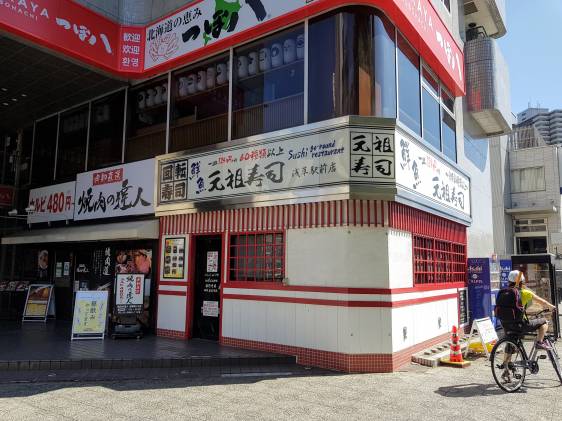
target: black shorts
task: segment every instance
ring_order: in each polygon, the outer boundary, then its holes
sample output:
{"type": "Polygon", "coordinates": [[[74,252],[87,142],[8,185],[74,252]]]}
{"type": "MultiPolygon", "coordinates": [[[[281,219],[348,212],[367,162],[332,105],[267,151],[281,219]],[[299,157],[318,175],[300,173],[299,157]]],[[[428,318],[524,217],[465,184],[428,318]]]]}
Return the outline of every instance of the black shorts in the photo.
{"type": "Polygon", "coordinates": [[[543,325],[547,324],[547,320],[544,318],[540,318],[534,319],[528,321],[524,321],[516,323],[511,322],[507,323],[501,322],[505,332],[514,332],[524,334],[528,333],[532,333],[539,329],[543,325]]]}

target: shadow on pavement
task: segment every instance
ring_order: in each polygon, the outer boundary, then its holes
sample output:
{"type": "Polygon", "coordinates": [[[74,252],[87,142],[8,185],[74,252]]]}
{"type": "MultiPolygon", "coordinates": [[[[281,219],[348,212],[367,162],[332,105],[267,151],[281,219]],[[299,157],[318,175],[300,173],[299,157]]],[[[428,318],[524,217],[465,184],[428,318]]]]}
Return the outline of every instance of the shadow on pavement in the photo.
{"type": "MultiPolygon", "coordinates": [[[[0,399],[19,397],[29,397],[59,390],[72,388],[103,387],[119,392],[128,391],[139,391],[155,389],[168,389],[256,383],[263,381],[291,377],[339,376],[344,374],[315,368],[310,369],[295,365],[277,366],[244,367],[238,371],[224,371],[219,368],[179,369],[154,369],[122,370],[94,370],[43,372],[27,372],[27,377],[19,376],[10,378],[0,377],[0,399]]],[[[1,377],[9,372],[0,372],[1,377]]]]}
{"type": "MultiPolygon", "coordinates": [[[[489,396],[506,394],[506,392],[502,391],[495,383],[487,384],[470,383],[468,384],[457,385],[451,386],[441,387],[436,390],[435,393],[448,398],[462,398],[480,396],[489,396]]],[[[516,393],[526,393],[523,387],[521,391],[516,393]]]]}

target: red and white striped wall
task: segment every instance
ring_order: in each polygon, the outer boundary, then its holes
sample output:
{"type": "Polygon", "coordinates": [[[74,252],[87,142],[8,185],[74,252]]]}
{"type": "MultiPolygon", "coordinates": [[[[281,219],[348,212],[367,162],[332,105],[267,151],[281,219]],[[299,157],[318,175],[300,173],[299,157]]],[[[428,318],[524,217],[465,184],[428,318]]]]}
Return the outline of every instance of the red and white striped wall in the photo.
{"type": "Polygon", "coordinates": [[[389,226],[389,202],[373,200],[344,200],[312,203],[213,211],[169,216],[161,218],[161,233],[165,235],[174,234],[191,234],[233,232],[264,231],[342,226],[369,226],[382,227],[389,226]]]}
{"type": "MultiPolygon", "coordinates": [[[[276,283],[234,282],[228,279],[229,270],[223,270],[221,285],[221,317],[220,342],[229,345],[296,355],[301,363],[348,371],[392,371],[409,361],[409,355],[447,335],[452,325],[458,323],[458,291],[465,283],[414,285],[412,235],[427,235],[444,240],[466,244],[466,228],[456,223],[394,202],[371,200],[345,200],[316,203],[216,211],[161,217],[161,238],[184,236],[190,256],[186,261],[191,264],[194,251],[192,238],[197,235],[220,234],[223,239],[224,268],[228,268],[228,242],[230,234],[241,232],[277,231],[285,233],[285,282],[276,283]]],[[[188,297],[192,283],[187,269],[185,279],[169,283],[159,278],[158,334],[187,339],[190,335],[191,310],[188,297]]]]}

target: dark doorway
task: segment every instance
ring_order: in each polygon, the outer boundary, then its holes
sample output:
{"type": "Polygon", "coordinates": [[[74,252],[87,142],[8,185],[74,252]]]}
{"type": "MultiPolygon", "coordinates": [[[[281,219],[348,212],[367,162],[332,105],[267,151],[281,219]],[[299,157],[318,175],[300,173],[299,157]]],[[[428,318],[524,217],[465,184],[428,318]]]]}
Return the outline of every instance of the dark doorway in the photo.
{"type": "Polygon", "coordinates": [[[214,340],[219,340],[220,302],[220,284],[222,269],[222,240],[220,236],[202,236],[196,238],[195,251],[195,273],[193,333],[193,337],[214,340]]]}

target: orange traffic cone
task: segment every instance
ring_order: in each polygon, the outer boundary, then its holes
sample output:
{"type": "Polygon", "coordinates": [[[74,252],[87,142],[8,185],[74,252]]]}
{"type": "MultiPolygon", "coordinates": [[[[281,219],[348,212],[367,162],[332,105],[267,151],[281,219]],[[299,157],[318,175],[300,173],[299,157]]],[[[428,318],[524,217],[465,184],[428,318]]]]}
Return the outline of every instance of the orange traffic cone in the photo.
{"type": "Polygon", "coordinates": [[[469,366],[470,362],[463,360],[457,327],[453,326],[451,334],[450,354],[448,358],[445,357],[440,360],[442,364],[457,367],[464,368],[469,366]]]}
{"type": "Polygon", "coordinates": [[[453,326],[451,335],[450,356],[449,361],[452,362],[463,363],[463,358],[459,341],[458,331],[456,326],[453,326]]]}

